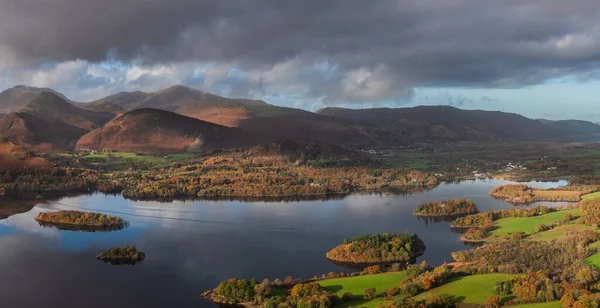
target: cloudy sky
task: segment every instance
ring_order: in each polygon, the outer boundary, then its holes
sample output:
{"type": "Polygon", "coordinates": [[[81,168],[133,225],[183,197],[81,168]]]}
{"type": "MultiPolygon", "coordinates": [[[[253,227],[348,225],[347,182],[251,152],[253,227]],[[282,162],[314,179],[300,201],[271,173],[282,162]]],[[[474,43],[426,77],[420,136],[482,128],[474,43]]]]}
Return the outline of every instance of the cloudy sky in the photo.
{"type": "Polygon", "coordinates": [[[121,91],[154,91],[175,84],[182,84],[224,96],[260,98],[274,104],[314,110],[326,106],[344,106],[352,108],[448,104],[463,108],[513,111],[532,117],[586,119],[600,122],[600,7],[596,0],[421,0],[417,1],[303,0],[0,0],[0,90],[20,84],[55,88],[75,100],[88,101],[121,91]]]}

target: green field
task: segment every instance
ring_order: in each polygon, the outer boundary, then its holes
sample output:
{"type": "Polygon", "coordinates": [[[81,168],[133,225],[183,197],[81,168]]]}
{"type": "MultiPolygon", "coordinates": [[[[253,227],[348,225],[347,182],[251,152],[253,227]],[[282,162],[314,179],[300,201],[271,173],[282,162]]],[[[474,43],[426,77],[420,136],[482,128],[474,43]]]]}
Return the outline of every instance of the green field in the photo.
{"type": "Polygon", "coordinates": [[[385,300],[382,296],[370,301],[367,301],[363,299],[364,290],[368,288],[375,288],[378,294],[384,294],[386,290],[392,287],[396,287],[402,279],[406,278],[406,272],[402,272],[394,272],[372,275],[366,275],[351,277],[331,279],[319,281],[318,283],[330,292],[334,293],[340,296],[346,293],[351,293],[354,295],[352,301],[344,303],[345,306],[364,307],[375,307],[382,304],[385,300]]]}
{"type": "MultiPolygon", "coordinates": [[[[520,275],[502,274],[485,274],[481,275],[477,275],[454,278],[448,283],[428,291],[415,297],[418,300],[422,300],[437,295],[447,295],[454,296],[459,299],[461,303],[472,304],[483,304],[488,297],[496,294],[494,290],[495,283],[498,282],[508,280],[519,276],[520,275]]],[[[504,297],[504,300],[509,300],[509,297],[504,297]]]]}
{"type": "Polygon", "coordinates": [[[396,153],[376,156],[375,158],[386,166],[398,168],[422,169],[426,169],[431,162],[429,154],[417,152],[400,152],[396,153]]]}
{"type": "Polygon", "coordinates": [[[586,259],[585,258],[584,263],[590,265],[590,266],[594,266],[598,268],[600,268],[600,253],[595,253],[597,254],[592,255],[586,259]]]}
{"type": "Polygon", "coordinates": [[[100,153],[89,154],[81,156],[81,160],[94,167],[113,170],[123,170],[132,167],[140,167],[144,166],[147,168],[155,168],[163,166],[170,162],[184,160],[194,158],[198,156],[198,154],[189,153],[185,153],[162,155],[146,155],[129,152],[108,152],[110,153],[98,152],[100,153]]]}
{"type": "Polygon", "coordinates": [[[523,304],[517,305],[507,306],[505,307],[518,308],[561,308],[562,306],[560,302],[558,301],[554,301],[556,302],[537,303],[529,304],[523,304]]]}
{"type": "Polygon", "coordinates": [[[590,230],[590,227],[585,225],[579,224],[566,224],[544,232],[534,234],[527,238],[530,240],[541,241],[550,241],[558,238],[566,233],[570,231],[585,231],[590,230]]]}
{"type": "MultiPolygon", "coordinates": [[[[523,232],[526,236],[535,233],[535,227],[542,224],[550,225],[551,224],[563,220],[565,215],[569,213],[577,217],[581,215],[580,209],[572,209],[563,211],[551,213],[545,215],[530,217],[515,217],[499,219],[495,222],[495,226],[498,228],[490,232],[490,236],[485,240],[489,241],[493,241],[502,236],[509,235],[516,232],[523,232]]],[[[556,237],[560,235],[559,233],[556,237]]]]}
{"type": "Polygon", "coordinates": [[[594,193],[588,194],[581,196],[582,200],[590,200],[598,198],[600,198],[600,192],[596,192],[594,193]]]}

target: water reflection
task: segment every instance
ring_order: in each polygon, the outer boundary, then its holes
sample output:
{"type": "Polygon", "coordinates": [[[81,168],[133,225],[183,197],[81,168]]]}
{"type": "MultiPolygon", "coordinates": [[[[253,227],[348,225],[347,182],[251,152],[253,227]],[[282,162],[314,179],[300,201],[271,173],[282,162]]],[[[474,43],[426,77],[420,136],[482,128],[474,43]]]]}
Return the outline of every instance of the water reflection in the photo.
{"type": "Polygon", "coordinates": [[[12,199],[4,200],[0,199],[0,220],[5,219],[11,216],[18,214],[27,212],[31,210],[36,205],[45,202],[42,200],[10,200],[12,199]]]}
{"type": "MultiPolygon", "coordinates": [[[[485,180],[455,184],[443,184],[431,190],[404,194],[387,192],[358,194],[336,199],[293,202],[254,202],[213,200],[177,201],[167,203],[128,200],[116,195],[95,194],[64,198],[40,204],[27,211],[32,205],[13,207],[24,213],[14,215],[0,221],[0,288],[3,307],[80,307],[82,302],[87,307],[216,307],[200,298],[201,292],[230,277],[259,278],[307,277],[346,270],[326,260],[325,253],[347,238],[367,233],[406,231],[419,234],[428,248],[417,261],[426,260],[431,266],[452,260],[449,252],[471,248],[460,240],[460,234],[451,232],[448,221],[424,222],[411,214],[414,208],[422,203],[461,197],[473,199],[482,212],[494,209],[506,209],[514,206],[487,195],[492,188],[510,182],[494,180],[485,180]],[[129,221],[129,227],[115,232],[72,232],[38,226],[34,219],[38,212],[73,209],[119,216],[129,221]],[[111,247],[133,245],[146,253],[146,260],[137,266],[115,267],[96,260],[97,254],[111,247]]],[[[557,186],[562,183],[532,183],[538,187],[557,186]]]]}
{"type": "Polygon", "coordinates": [[[40,226],[47,228],[55,228],[62,231],[87,232],[108,232],[121,230],[125,228],[129,223],[125,223],[121,225],[101,226],[74,225],[74,224],[59,223],[49,222],[37,221],[40,226]]]}

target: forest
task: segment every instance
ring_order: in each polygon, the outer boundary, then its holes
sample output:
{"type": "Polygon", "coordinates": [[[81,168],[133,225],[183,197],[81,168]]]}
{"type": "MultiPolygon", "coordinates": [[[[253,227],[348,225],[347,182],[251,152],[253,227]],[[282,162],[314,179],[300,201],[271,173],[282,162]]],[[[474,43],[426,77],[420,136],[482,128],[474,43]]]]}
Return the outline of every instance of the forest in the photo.
{"type": "Polygon", "coordinates": [[[439,182],[435,176],[410,169],[381,167],[378,163],[359,157],[355,160],[350,160],[357,154],[333,151],[319,154],[318,149],[294,144],[280,144],[259,147],[243,151],[217,152],[204,156],[182,160],[166,161],[146,170],[131,168],[123,170],[105,170],[93,169],[93,165],[81,162],[86,160],[82,157],[61,155],[55,158],[55,166],[37,169],[8,169],[0,170],[0,194],[6,197],[49,196],[68,193],[100,191],[108,193],[122,193],[126,198],[139,199],[210,198],[235,197],[266,197],[321,196],[347,194],[359,191],[390,189],[423,189],[436,186],[439,182]]]}

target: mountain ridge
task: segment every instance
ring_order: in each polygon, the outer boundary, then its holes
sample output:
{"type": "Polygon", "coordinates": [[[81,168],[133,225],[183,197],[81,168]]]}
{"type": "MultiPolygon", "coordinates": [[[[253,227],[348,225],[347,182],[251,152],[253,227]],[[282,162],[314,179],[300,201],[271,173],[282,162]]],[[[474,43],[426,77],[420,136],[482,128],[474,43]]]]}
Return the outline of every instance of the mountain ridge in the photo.
{"type": "MultiPolygon", "coordinates": [[[[191,124],[177,136],[174,122],[181,120],[186,123],[192,123],[191,119],[199,120],[194,125],[205,128],[208,123],[219,126],[239,129],[236,134],[222,133],[232,138],[231,144],[224,142],[223,137],[209,140],[213,145],[206,147],[216,149],[222,145],[228,148],[246,144],[237,139],[236,135],[252,136],[252,140],[280,141],[287,140],[305,143],[331,144],[352,148],[367,148],[405,145],[410,143],[461,141],[485,142],[494,141],[555,142],[600,142],[600,125],[583,120],[565,120],[555,121],[540,119],[531,119],[515,113],[479,110],[465,110],[450,106],[423,106],[400,108],[385,108],[351,109],[335,107],[326,107],[315,112],[271,105],[263,101],[239,98],[226,98],[183,86],[174,86],[155,92],[121,92],[90,103],[80,104],[66,100],[54,91],[38,93],[17,112],[0,117],[0,134],[5,134],[11,140],[38,150],[71,150],[78,144],[88,144],[99,147],[125,148],[106,134],[111,130],[129,142],[136,142],[143,151],[152,152],[152,146],[156,147],[156,152],[162,152],[179,150],[188,151],[183,145],[190,146],[191,134],[200,132],[190,128],[191,124]],[[169,143],[169,138],[179,141],[163,147],[138,128],[141,126],[155,132],[163,142],[169,143]],[[126,114],[128,120],[142,122],[125,125],[123,118],[126,114]],[[134,130],[144,137],[137,140],[130,134],[134,130]],[[99,129],[94,138],[87,136],[82,140],[82,136],[99,129]],[[166,127],[170,132],[161,135],[157,128],[166,127]],[[154,115],[154,126],[146,126],[148,119],[154,115]],[[100,137],[109,139],[104,142],[94,141],[100,137]],[[148,110],[164,110],[167,114],[148,110]],[[145,110],[142,117],[136,110],[145,110]],[[148,142],[146,146],[138,144],[148,142]]],[[[10,89],[31,91],[31,88],[21,86],[10,89]]]]}
{"type": "Polygon", "coordinates": [[[0,133],[11,141],[37,151],[60,151],[73,149],[78,139],[91,130],[102,126],[112,118],[115,114],[93,112],[79,108],[66,101],[59,96],[51,92],[43,92],[38,94],[25,106],[19,111],[8,114],[0,119],[0,133]]]}

